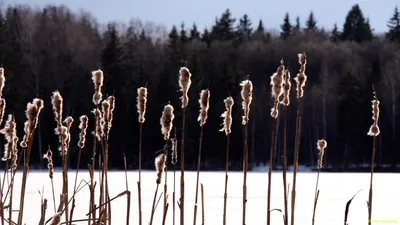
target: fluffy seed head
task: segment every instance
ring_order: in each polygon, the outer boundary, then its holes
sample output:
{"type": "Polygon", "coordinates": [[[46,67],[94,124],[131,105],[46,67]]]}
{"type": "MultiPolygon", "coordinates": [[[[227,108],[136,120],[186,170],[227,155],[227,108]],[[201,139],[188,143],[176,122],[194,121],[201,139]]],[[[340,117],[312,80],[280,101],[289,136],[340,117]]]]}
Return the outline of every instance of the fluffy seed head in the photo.
{"type": "Polygon", "coordinates": [[[167,104],[164,108],[160,122],[161,126],[161,132],[164,136],[164,140],[168,140],[169,139],[171,130],[172,130],[174,117],[174,109],[171,104],[167,104]]]}
{"type": "Polygon", "coordinates": [[[0,67],[0,98],[2,97],[3,87],[4,89],[5,83],[4,68],[0,67]]]}
{"type": "Polygon", "coordinates": [[[80,118],[80,121],[79,128],[81,131],[79,136],[79,140],[78,145],[81,149],[83,149],[85,145],[86,136],[86,132],[88,125],[88,117],[86,115],[82,115],[80,118]]]}
{"type": "Polygon", "coordinates": [[[16,146],[14,146],[15,142],[14,138],[16,137],[16,124],[14,118],[10,113],[9,115],[4,128],[0,130],[0,133],[5,135],[7,142],[5,145],[4,150],[4,155],[2,159],[2,161],[6,161],[12,158],[13,152],[15,150],[16,146]]]}
{"type": "Polygon", "coordinates": [[[62,124],[62,119],[63,103],[63,99],[59,92],[60,91],[54,91],[52,97],[51,97],[53,108],[54,113],[55,115],[55,119],[57,123],[57,127],[59,128],[62,124]]]}
{"type": "Polygon", "coordinates": [[[112,127],[113,115],[113,114],[115,107],[115,97],[113,96],[109,96],[107,99],[108,102],[110,107],[109,112],[107,126],[107,133],[108,135],[112,127]]]}
{"type": "Polygon", "coordinates": [[[234,103],[234,101],[232,97],[229,97],[224,100],[225,106],[225,110],[221,117],[224,118],[222,125],[223,127],[218,131],[225,132],[226,135],[228,135],[231,133],[232,117],[232,107],[234,103]]]}
{"type": "Polygon", "coordinates": [[[272,86],[271,93],[274,100],[274,105],[272,109],[271,110],[271,116],[276,119],[278,116],[279,99],[283,92],[284,74],[285,68],[283,64],[283,60],[281,60],[281,64],[278,68],[276,73],[275,73],[271,76],[271,80],[270,85],[272,86]]]}
{"type": "Polygon", "coordinates": [[[143,87],[139,87],[137,91],[138,94],[137,99],[137,108],[139,116],[138,118],[139,122],[140,123],[144,123],[145,119],[146,108],[147,98],[147,88],[143,87]]]}
{"type": "Polygon", "coordinates": [[[103,81],[104,77],[103,76],[103,72],[100,70],[95,70],[97,71],[92,71],[92,80],[94,84],[95,94],[94,92],[93,98],[93,102],[96,106],[101,103],[102,95],[101,89],[103,85],[103,81]]]}
{"type": "Polygon", "coordinates": [[[49,170],[49,177],[52,178],[53,178],[54,173],[54,169],[53,160],[52,158],[53,154],[51,150],[49,148],[47,152],[47,153],[43,155],[43,158],[48,160],[48,164],[47,166],[49,170]]]}
{"type": "Polygon", "coordinates": [[[176,137],[171,139],[172,146],[171,153],[172,165],[176,165],[177,161],[177,139],[176,137]]]}
{"type": "Polygon", "coordinates": [[[281,102],[284,106],[288,106],[290,103],[290,92],[291,88],[290,73],[288,70],[285,70],[284,79],[284,91],[283,96],[284,96],[282,101],[281,102]]]}
{"type": "Polygon", "coordinates": [[[368,134],[369,136],[373,136],[375,137],[379,135],[380,134],[380,130],[378,125],[379,115],[380,110],[379,109],[379,105],[380,103],[376,96],[375,89],[373,93],[372,108],[372,117],[373,121],[374,121],[369,130],[368,134]]]}
{"type": "Polygon", "coordinates": [[[305,74],[306,64],[307,62],[305,53],[299,53],[298,55],[299,59],[300,69],[299,73],[298,73],[296,78],[294,78],[297,84],[296,90],[297,92],[297,98],[302,98],[304,90],[303,89],[305,85],[307,78],[307,77],[305,74]]]}
{"type": "Polygon", "coordinates": [[[200,126],[203,126],[206,122],[208,115],[209,103],[210,93],[208,89],[204,90],[202,90],[200,94],[199,105],[200,103],[200,113],[198,119],[199,123],[200,121],[200,126]]]}
{"type": "Polygon", "coordinates": [[[21,147],[26,148],[27,146],[28,139],[30,131],[29,132],[30,128],[29,120],[27,120],[24,124],[24,134],[23,139],[20,144],[21,147]]]}
{"type": "Polygon", "coordinates": [[[249,119],[250,105],[252,100],[252,96],[253,86],[251,81],[247,79],[247,80],[242,81],[240,84],[240,86],[242,86],[241,96],[242,98],[242,108],[244,112],[244,114],[242,118],[242,124],[245,125],[248,123],[249,119]]]}
{"type": "Polygon", "coordinates": [[[71,136],[70,129],[74,120],[71,116],[68,116],[64,121],[65,124],[67,128],[67,135],[66,144],[68,148],[71,140],[71,136]]]}
{"type": "Polygon", "coordinates": [[[317,148],[319,151],[319,157],[317,165],[317,168],[320,169],[322,168],[323,160],[324,151],[327,146],[327,142],[323,139],[317,141],[317,148]]]}
{"type": "Polygon", "coordinates": [[[180,91],[182,91],[182,98],[181,96],[182,102],[182,108],[185,108],[188,104],[189,99],[188,98],[188,91],[190,87],[191,83],[191,76],[192,76],[188,68],[184,67],[181,67],[179,71],[179,81],[180,91]]]}
{"type": "Polygon", "coordinates": [[[101,139],[104,135],[104,121],[103,116],[99,109],[95,108],[92,112],[95,116],[96,120],[96,125],[95,134],[99,142],[101,139]]]}
{"type": "Polygon", "coordinates": [[[18,165],[17,166],[18,158],[18,142],[19,138],[15,135],[13,141],[13,149],[11,161],[11,168],[14,170],[16,170],[18,165]]]}
{"type": "Polygon", "coordinates": [[[163,172],[165,168],[166,158],[167,158],[165,154],[161,154],[157,156],[155,160],[155,168],[156,166],[157,176],[156,183],[159,184],[161,183],[162,176],[162,172],[163,172]]]}
{"type": "Polygon", "coordinates": [[[0,101],[0,123],[1,125],[4,117],[4,115],[6,106],[6,102],[4,98],[1,98],[0,101]]]}

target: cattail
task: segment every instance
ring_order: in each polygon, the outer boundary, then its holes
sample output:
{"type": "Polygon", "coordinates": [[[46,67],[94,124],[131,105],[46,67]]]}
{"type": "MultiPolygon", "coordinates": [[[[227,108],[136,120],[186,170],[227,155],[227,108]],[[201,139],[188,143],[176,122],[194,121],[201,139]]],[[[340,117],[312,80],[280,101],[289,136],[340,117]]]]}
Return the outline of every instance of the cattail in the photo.
{"type": "Polygon", "coordinates": [[[17,166],[18,156],[18,142],[19,138],[15,135],[13,141],[13,150],[11,160],[11,168],[14,170],[16,170],[18,165],[17,166]]]}
{"type": "Polygon", "coordinates": [[[172,145],[171,150],[171,161],[172,165],[176,165],[177,161],[177,140],[176,138],[172,138],[171,141],[172,145]]]}
{"type": "Polygon", "coordinates": [[[297,98],[302,98],[303,96],[303,88],[305,85],[307,78],[307,77],[305,74],[306,64],[307,62],[305,53],[300,53],[298,54],[299,60],[299,64],[301,65],[299,73],[298,73],[296,78],[294,78],[297,84],[296,90],[297,92],[297,98]]]}
{"type": "Polygon", "coordinates": [[[1,98],[0,101],[0,123],[1,125],[4,117],[4,115],[6,106],[6,102],[4,98],[1,98]]]}
{"type": "Polygon", "coordinates": [[[252,96],[253,86],[251,81],[247,79],[247,80],[242,81],[240,84],[240,86],[242,86],[241,96],[243,101],[242,102],[242,108],[244,112],[244,114],[242,118],[242,124],[245,125],[248,123],[249,119],[250,105],[252,100],[252,96]]]}
{"type": "Polygon", "coordinates": [[[231,133],[232,117],[232,107],[234,103],[234,101],[232,97],[229,97],[224,100],[225,106],[226,111],[220,116],[225,119],[222,125],[223,127],[218,131],[224,132],[225,130],[226,135],[229,135],[231,133]]]}
{"type": "Polygon", "coordinates": [[[319,157],[317,165],[317,168],[320,169],[322,168],[323,159],[324,151],[327,146],[327,142],[323,139],[317,141],[317,148],[319,151],[319,157]]]}
{"type": "Polygon", "coordinates": [[[57,127],[59,130],[62,125],[62,119],[63,103],[63,99],[59,92],[60,91],[54,91],[53,94],[51,98],[53,107],[53,110],[55,115],[55,119],[57,123],[57,127]]]}
{"type": "Polygon", "coordinates": [[[4,68],[0,67],[0,98],[2,98],[2,95],[3,89],[5,85],[5,79],[4,72],[4,68]]]}
{"type": "Polygon", "coordinates": [[[112,125],[113,117],[113,112],[115,108],[115,97],[113,96],[109,96],[107,99],[108,102],[110,107],[108,118],[108,122],[107,127],[108,128],[107,133],[109,133],[111,129],[112,125]]]}
{"type": "Polygon", "coordinates": [[[33,101],[33,103],[36,107],[36,113],[35,120],[34,118],[35,123],[33,127],[34,130],[35,128],[36,130],[37,126],[39,120],[38,116],[39,118],[40,113],[44,106],[43,100],[41,99],[35,98],[33,101]]]}
{"type": "Polygon", "coordinates": [[[191,83],[191,74],[188,68],[184,67],[180,67],[182,68],[179,71],[179,81],[180,91],[182,91],[182,98],[181,96],[182,102],[182,108],[185,108],[188,104],[189,99],[188,98],[188,91],[190,87],[191,83]]]}
{"type": "Polygon", "coordinates": [[[139,116],[138,118],[139,122],[140,123],[144,123],[145,119],[146,108],[147,98],[147,88],[143,87],[137,89],[138,96],[137,97],[137,108],[139,116]]]}
{"type": "Polygon", "coordinates": [[[288,106],[290,103],[290,92],[291,88],[290,73],[288,70],[285,70],[284,79],[284,87],[283,100],[281,102],[284,106],[288,106]]]}
{"type": "Polygon", "coordinates": [[[64,121],[65,124],[67,128],[67,138],[65,142],[65,143],[68,148],[71,140],[71,136],[70,129],[74,120],[70,115],[69,117],[67,117],[64,121]]]}
{"type": "Polygon", "coordinates": [[[99,109],[95,108],[92,112],[95,116],[96,120],[96,125],[95,134],[99,142],[101,139],[104,135],[104,120],[102,114],[99,109]]]}
{"type": "Polygon", "coordinates": [[[285,68],[283,64],[283,60],[281,60],[281,64],[278,68],[276,73],[275,73],[271,76],[271,80],[270,84],[272,87],[271,93],[273,98],[274,98],[274,106],[271,110],[271,115],[273,118],[277,118],[278,116],[279,99],[282,94],[283,94],[283,90],[282,88],[284,81],[284,74],[285,68]]]}
{"type": "Polygon", "coordinates": [[[102,101],[102,111],[104,126],[103,125],[104,133],[105,134],[106,134],[108,130],[109,119],[110,115],[110,105],[107,99],[102,101]]]}
{"type": "Polygon", "coordinates": [[[101,89],[103,85],[103,73],[101,70],[97,70],[92,72],[92,78],[94,85],[95,92],[93,96],[93,102],[96,106],[101,103],[102,95],[101,89]]]}
{"type": "Polygon", "coordinates": [[[79,140],[78,145],[81,149],[83,149],[85,145],[86,132],[88,125],[88,117],[86,115],[82,115],[80,118],[80,123],[79,128],[81,131],[79,136],[79,140]]]}
{"type": "Polygon", "coordinates": [[[28,139],[29,133],[29,128],[30,126],[29,121],[26,121],[24,124],[24,133],[25,133],[23,137],[23,139],[20,144],[21,147],[26,148],[27,146],[28,139]]]}
{"type": "Polygon", "coordinates": [[[36,98],[35,98],[32,103],[28,103],[27,106],[26,114],[27,120],[24,124],[24,129],[25,135],[24,133],[23,141],[20,143],[21,147],[26,148],[28,143],[29,139],[33,133],[34,129],[36,128],[39,117],[41,110],[43,107],[43,100],[36,98]]]}
{"type": "Polygon", "coordinates": [[[43,158],[46,159],[47,159],[48,163],[47,168],[48,166],[49,172],[49,176],[52,180],[54,173],[54,169],[53,160],[52,158],[53,154],[51,150],[49,149],[46,154],[43,155],[43,158]]]}
{"type": "Polygon", "coordinates": [[[379,115],[379,106],[380,102],[379,101],[376,97],[375,90],[373,93],[372,108],[372,112],[373,116],[372,117],[373,121],[374,121],[369,130],[368,134],[369,136],[373,136],[375,137],[379,135],[380,134],[380,130],[378,125],[379,115]]]}
{"type": "Polygon", "coordinates": [[[7,142],[5,145],[4,150],[4,155],[2,159],[2,161],[6,161],[12,158],[12,155],[15,148],[14,143],[14,137],[16,137],[16,124],[14,119],[12,115],[11,114],[9,115],[4,128],[0,130],[0,133],[5,135],[7,142]]]}
{"type": "Polygon", "coordinates": [[[160,121],[161,127],[162,125],[161,131],[164,136],[164,140],[168,140],[170,137],[170,133],[172,129],[173,125],[174,115],[174,109],[172,105],[168,104],[169,105],[164,106],[164,109],[160,121]]]}
{"type": "Polygon", "coordinates": [[[167,158],[165,154],[160,154],[160,155],[156,157],[155,161],[155,165],[157,172],[157,176],[156,183],[159,184],[161,183],[162,175],[163,172],[165,168],[166,158],[167,158]]]}
{"type": "Polygon", "coordinates": [[[68,138],[68,128],[62,125],[60,128],[56,128],[55,131],[56,134],[59,135],[59,139],[60,143],[59,152],[60,150],[61,155],[65,155],[67,154],[68,138]]]}
{"type": "Polygon", "coordinates": [[[49,222],[49,225],[60,225],[61,217],[61,216],[63,212],[56,212],[58,213],[54,214],[49,222]]]}
{"type": "Polygon", "coordinates": [[[204,90],[202,90],[200,94],[199,105],[200,103],[200,113],[198,119],[199,123],[200,121],[200,126],[203,126],[206,122],[208,115],[209,103],[210,93],[208,89],[204,90]]]}

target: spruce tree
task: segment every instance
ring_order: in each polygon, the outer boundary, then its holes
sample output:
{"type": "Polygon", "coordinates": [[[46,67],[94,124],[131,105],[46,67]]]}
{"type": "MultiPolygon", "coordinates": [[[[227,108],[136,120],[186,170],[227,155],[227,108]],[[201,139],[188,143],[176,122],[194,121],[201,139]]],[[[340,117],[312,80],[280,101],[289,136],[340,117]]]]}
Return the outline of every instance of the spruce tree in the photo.
{"type": "Polygon", "coordinates": [[[331,32],[330,40],[333,42],[336,42],[340,40],[340,37],[341,35],[339,31],[336,23],[335,22],[334,27],[331,32]]]}
{"type": "Polygon", "coordinates": [[[190,31],[190,40],[193,40],[200,39],[200,33],[198,32],[196,24],[193,24],[192,29],[190,31]]]}
{"type": "Polygon", "coordinates": [[[244,14],[242,18],[239,19],[239,24],[237,28],[237,36],[239,40],[239,42],[252,40],[251,39],[251,34],[253,29],[251,26],[252,24],[247,14],[244,14]]]}
{"type": "Polygon", "coordinates": [[[293,33],[300,33],[301,31],[301,27],[300,18],[298,15],[296,18],[296,24],[293,29],[293,33]]]}
{"type": "Polygon", "coordinates": [[[211,44],[211,40],[210,33],[207,28],[205,28],[202,35],[201,40],[204,42],[209,46],[211,44]]]}
{"type": "Polygon", "coordinates": [[[311,11],[309,15],[308,20],[306,22],[306,29],[310,31],[315,31],[317,28],[316,24],[317,22],[315,18],[314,13],[311,11]]]}
{"type": "Polygon", "coordinates": [[[367,41],[371,41],[373,38],[372,30],[370,28],[369,22],[365,19],[361,10],[358,4],[357,4],[352,7],[352,8],[347,15],[346,18],[344,25],[343,24],[342,40],[354,41],[358,43],[366,42],[367,41]]]}
{"type": "Polygon", "coordinates": [[[387,24],[387,26],[389,29],[389,30],[386,34],[386,38],[391,41],[395,41],[399,43],[400,43],[400,14],[398,10],[398,9],[397,5],[394,10],[393,16],[392,16],[387,24]]]}
{"type": "Polygon", "coordinates": [[[284,22],[281,26],[281,31],[282,29],[280,36],[281,34],[281,38],[285,39],[289,37],[291,35],[292,31],[292,26],[290,22],[289,14],[287,13],[286,13],[284,18],[284,22]]]}
{"type": "Polygon", "coordinates": [[[177,29],[175,25],[173,25],[173,26],[170,33],[169,32],[168,39],[168,47],[171,49],[176,49],[179,41],[179,37],[177,29]]]}
{"type": "Polygon", "coordinates": [[[186,32],[185,26],[183,22],[182,21],[180,28],[181,26],[180,35],[180,40],[181,44],[183,44],[187,43],[188,39],[186,32]]]}
{"type": "Polygon", "coordinates": [[[264,40],[265,38],[265,32],[262,20],[260,18],[257,28],[254,32],[252,36],[253,36],[252,39],[259,40],[264,40]]]}
{"type": "Polygon", "coordinates": [[[217,19],[211,30],[211,39],[213,40],[217,40],[226,41],[231,40],[235,37],[234,24],[236,20],[236,19],[233,18],[229,9],[226,9],[226,10],[222,15],[220,19],[217,19]]]}

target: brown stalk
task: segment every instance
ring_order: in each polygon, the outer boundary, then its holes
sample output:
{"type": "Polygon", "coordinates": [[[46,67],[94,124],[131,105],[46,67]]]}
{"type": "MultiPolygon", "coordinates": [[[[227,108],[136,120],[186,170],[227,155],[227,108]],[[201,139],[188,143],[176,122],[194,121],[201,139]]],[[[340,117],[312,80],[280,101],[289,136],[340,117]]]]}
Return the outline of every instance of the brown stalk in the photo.
{"type": "Polygon", "coordinates": [[[196,184],[195,197],[194,210],[193,225],[196,225],[197,211],[198,197],[199,181],[200,167],[201,155],[202,145],[203,131],[203,127],[205,126],[201,126],[200,136],[199,141],[199,147],[197,167],[197,173],[196,184]]]}
{"type": "MultiPolygon", "coordinates": [[[[165,175],[164,188],[164,200],[163,217],[164,218],[162,224],[163,225],[165,225],[165,220],[167,213],[168,206],[167,199],[167,166],[168,161],[166,159],[165,161],[165,167],[164,171],[165,175]]],[[[168,154],[168,140],[169,139],[165,140],[164,153],[166,157],[168,154]]]]}
{"type": "Polygon", "coordinates": [[[282,157],[283,163],[283,181],[284,201],[284,208],[285,212],[284,217],[284,224],[287,225],[288,225],[288,218],[287,220],[288,214],[288,192],[286,188],[287,186],[287,176],[286,178],[287,172],[287,116],[288,106],[284,106],[284,124],[283,137],[283,159],[282,157]]]}
{"type": "Polygon", "coordinates": [[[224,200],[223,217],[223,225],[226,225],[226,220],[227,202],[227,195],[228,177],[229,159],[230,140],[230,134],[227,134],[226,151],[225,171],[225,178],[224,195],[224,200]]]}
{"type": "Polygon", "coordinates": [[[319,177],[320,171],[322,167],[323,161],[324,151],[327,146],[327,142],[323,139],[317,141],[317,147],[319,151],[319,156],[317,166],[318,170],[317,175],[316,185],[314,197],[314,204],[312,221],[312,225],[314,225],[315,219],[315,214],[318,200],[319,194],[318,185],[319,181],[319,177]]]}
{"type": "Polygon", "coordinates": [[[138,200],[139,218],[138,216],[139,221],[139,225],[142,225],[142,212],[141,195],[141,178],[142,156],[142,138],[143,136],[142,131],[143,123],[139,123],[140,136],[139,137],[139,173],[139,181],[137,182],[138,188],[138,200]]]}
{"type": "Polygon", "coordinates": [[[173,195],[172,199],[173,209],[173,225],[175,225],[175,208],[176,194],[175,196],[176,190],[175,192],[176,186],[176,172],[177,154],[177,141],[176,130],[176,126],[174,129],[174,137],[172,140],[172,145],[171,158],[171,162],[173,166],[173,195]]]}
{"type": "Polygon", "coordinates": [[[272,125],[271,141],[270,152],[270,163],[268,171],[268,186],[267,205],[267,225],[270,225],[271,201],[271,191],[272,175],[272,171],[273,157],[275,142],[275,135],[277,120],[277,118],[273,118],[272,125]]]}
{"type": "Polygon", "coordinates": [[[248,137],[248,133],[247,128],[248,130],[248,126],[247,123],[244,127],[244,148],[243,167],[243,199],[242,203],[243,205],[242,220],[242,224],[245,225],[246,225],[246,212],[247,194],[247,179],[248,161],[248,146],[247,141],[248,137]]]}
{"type": "Polygon", "coordinates": [[[204,225],[205,217],[205,213],[204,198],[204,191],[203,184],[201,184],[201,191],[202,207],[202,225],[204,225]]]}
{"type": "MultiPolygon", "coordinates": [[[[47,199],[43,199],[45,200],[42,200],[41,205],[41,216],[40,218],[39,225],[44,225],[45,216],[46,212],[47,204],[47,199]]],[[[11,209],[10,211],[12,211],[11,209]]],[[[11,219],[10,220],[11,222],[11,219]]]]}
{"type": "Polygon", "coordinates": [[[151,215],[149,225],[152,225],[154,214],[155,210],[155,206],[157,194],[159,186],[159,184],[157,184],[153,200],[151,215]]]}
{"type": "Polygon", "coordinates": [[[123,154],[124,158],[124,162],[125,176],[126,187],[126,191],[128,191],[127,196],[127,208],[126,221],[126,225],[129,225],[130,215],[130,191],[127,190],[129,190],[128,186],[127,169],[126,156],[127,155],[123,154]]]}

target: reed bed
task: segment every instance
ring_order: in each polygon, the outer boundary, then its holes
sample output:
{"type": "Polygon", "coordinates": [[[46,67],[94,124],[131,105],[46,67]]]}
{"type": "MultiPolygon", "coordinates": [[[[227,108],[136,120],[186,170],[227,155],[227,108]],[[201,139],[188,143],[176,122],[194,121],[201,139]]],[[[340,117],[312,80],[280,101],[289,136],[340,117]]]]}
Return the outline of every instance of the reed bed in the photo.
{"type": "MultiPolygon", "coordinates": [[[[59,139],[58,148],[60,155],[54,155],[50,148],[43,156],[47,161],[52,192],[52,212],[46,212],[48,201],[42,192],[41,196],[39,225],[52,224],[74,224],[80,222],[90,225],[112,223],[111,202],[123,196],[127,196],[126,217],[126,224],[129,224],[130,212],[130,193],[128,183],[126,159],[124,155],[126,189],[115,196],[110,196],[108,175],[109,143],[116,100],[114,96],[103,97],[102,91],[104,75],[101,70],[92,71],[92,78],[94,88],[92,118],[85,115],[79,116],[79,138],[77,144],[79,148],[72,193],[68,190],[68,156],[72,138],[71,132],[74,120],[71,114],[63,118],[63,97],[57,90],[52,93],[51,102],[56,123],[54,130],[59,139]],[[93,119],[93,146],[91,162],[88,166],[88,180],[78,185],[78,178],[82,153],[85,148],[90,119],[93,119]],[[54,169],[54,157],[61,157],[62,179],[62,187],[55,187],[53,182],[54,169]],[[88,212],[83,220],[74,218],[75,204],[88,204],[88,212]],[[77,201],[76,194],[87,185],[90,195],[89,202],[83,203],[77,201]],[[99,191],[99,199],[95,198],[95,190],[99,191]],[[99,179],[95,180],[95,173],[99,173],[99,179]],[[98,167],[96,168],[96,157],[98,157],[98,167]]],[[[27,105],[23,139],[19,142],[17,135],[15,118],[13,114],[9,114],[0,132],[5,138],[3,159],[5,167],[3,177],[0,181],[0,211],[1,225],[8,224],[25,225],[23,220],[26,188],[28,182],[29,164],[34,134],[45,102],[41,99],[36,98],[27,105]],[[19,163],[23,164],[19,209],[13,205],[14,179],[19,163]],[[18,212],[18,220],[13,222],[13,212],[18,212]],[[12,177],[6,186],[6,176],[12,177]],[[8,207],[9,214],[4,213],[8,207]]],[[[180,156],[180,198],[176,200],[176,166],[178,162],[178,144],[176,128],[171,139],[174,117],[174,107],[169,103],[165,105],[160,119],[161,133],[165,142],[162,153],[155,158],[156,178],[156,185],[148,224],[152,225],[159,201],[163,198],[162,217],[162,224],[175,224],[176,202],[180,211],[180,225],[184,225],[185,183],[185,124],[192,74],[188,68],[183,67],[179,69],[179,86],[181,95],[182,121],[180,156]],[[169,192],[167,185],[169,143],[171,143],[171,162],[173,174],[172,202],[168,200],[169,192]],[[172,221],[167,221],[168,207],[172,203],[172,221]],[[164,181],[163,193],[159,194],[159,186],[164,181]]],[[[273,104],[270,115],[272,119],[271,144],[269,151],[269,159],[267,201],[267,225],[271,225],[271,212],[278,209],[271,209],[273,160],[275,149],[275,132],[279,116],[279,106],[283,104],[284,120],[282,162],[283,168],[282,177],[284,192],[284,210],[277,210],[282,212],[284,225],[288,225],[289,215],[287,181],[287,142],[288,110],[290,102],[291,83],[289,70],[285,66],[282,58],[276,72],[270,77],[271,92],[273,104]]],[[[300,69],[296,77],[297,105],[295,142],[293,163],[294,167],[291,197],[290,225],[295,225],[296,178],[298,167],[300,142],[299,135],[301,128],[301,110],[307,76],[305,74],[307,59],[305,53],[298,54],[300,69]]],[[[247,182],[248,162],[248,128],[250,107],[253,96],[253,84],[249,76],[239,84],[241,88],[243,138],[243,171],[242,224],[246,225],[247,182]]],[[[206,89],[200,92],[199,104],[200,108],[198,119],[200,130],[193,217],[193,225],[197,223],[199,188],[201,193],[201,224],[205,225],[204,185],[200,182],[202,147],[204,128],[208,117],[210,90],[206,89]]],[[[137,108],[139,128],[138,175],[137,187],[138,211],[137,224],[142,225],[144,220],[142,214],[142,174],[143,128],[147,105],[147,85],[137,89],[137,108]]],[[[228,183],[230,139],[232,129],[234,97],[229,96],[223,102],[225,109],[222,115],[223,121],[221,130],[226,137],[225,177],[222,224],[227,225],[228,183]]],[[[376,139],[380,132],[378,125],[379,113],[379,102],[373,88],[372,113],[373,122],[368,133],[373,139],[368,207],[368,224],[371,225],[372,205],[372,188],[376,147],[376,139]]],[[[314,194],[314,206],[311,224],[315,224],[317,203],[320,191],[318,187],[324,152],[327,145],[325,139],[317,140],[318,155],[316,188],[314,194]]],[[[0,67],[0,124],[2,124],[7,102],[2,93],[5,83],[5,70],[0,67]]],[[[345,225],[349,208],[353,196],[346,205],[345,225]]]]}

